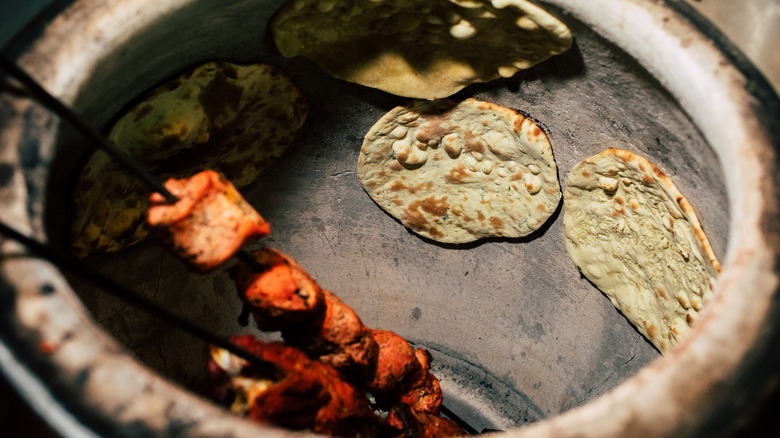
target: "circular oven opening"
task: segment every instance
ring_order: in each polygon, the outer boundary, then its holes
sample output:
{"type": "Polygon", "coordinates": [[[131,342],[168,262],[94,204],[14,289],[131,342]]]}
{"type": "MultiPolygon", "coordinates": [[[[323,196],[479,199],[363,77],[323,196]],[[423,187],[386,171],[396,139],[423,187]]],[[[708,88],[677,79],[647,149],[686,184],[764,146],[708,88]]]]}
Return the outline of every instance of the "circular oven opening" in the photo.
{"type": "MultiPolygon", "coordinates": [[[[623,317],[596,288],[578,273],[564,247],[560,207],[544,227],[527,238],[491,240],[460,246],[436,244],[412,234],[370,200],[356,178],[355,167],[363,135],[385,113],[408,99],[333,79],[302,58],[284,58],[276,52],[264,26],[280,2],[238,2],[228,8],[202,2],[177,6],[119,31],[113,46],[101,48],[96,59],[84,60],[89,69],[78,76],[67,100],[95,126],[104,127],[141,93],[184,70],[205,61],[262,62],[282,68],[303,91],[310,105],[309,117],[289,150],[253,183],[240,191],[272,225],[272,234],[257,244],[276,248],[295,258],[323,287],[336,293],[371,327],[391,330],[433,354],[433,369],[442,382],[445,405],[477,430],[509,430],[564,413],[607,393],[659,358],[658,352],[623,317]],[[205,15],[210,19],[196,29],[188,24],[205,15]]],[[[550,138],[562,187],[574,164],[611,146],[627,149],[649,158],[670,177],[696,210],[718,258],[725,260],[730,227],[728,178],[701,128],[682,107],[677,96],[618,46],[563,8],[551,6],[550,10],[571,28],[576,40],[572,49],[512,78],[472,85],[453,98],[473,97],[522,111],[538,121],[550,138]]],[[[240,304],[229,276],[222,270],[208,275],[193,274],[152,240],[121,251],[83,259],[90,268],[112,278],[220,334],[259,333],[254,327],[239,324],[240,304]]],[[[97,323],[146,367],[196,394],[205,395],[205,344],[97,290],[89,281],[62,273],[97,323]]],[[[56,140],[57,156],[50,169],[45,222],[51,244],[64,248],[69,202],[68,184],[88,146],[65,127],[56,140]]],[[[128,11],[108,8],[102,18],[109,21],[128,11]]]]}

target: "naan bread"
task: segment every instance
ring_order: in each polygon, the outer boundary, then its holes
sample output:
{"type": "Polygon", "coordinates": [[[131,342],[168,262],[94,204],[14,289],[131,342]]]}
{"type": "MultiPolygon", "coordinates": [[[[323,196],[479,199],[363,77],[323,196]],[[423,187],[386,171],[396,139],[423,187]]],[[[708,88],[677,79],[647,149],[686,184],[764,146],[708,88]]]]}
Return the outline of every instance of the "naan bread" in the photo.
{"type": "Polygon", "coordinates": [[[642,157],[624,150],[608,149],[577,165],[571,170],[564,196],[564,231],[567,250],[582,274],[597,286],[639,331],[663,353],[667,352],[685,336],[710,297],[720,266],[691,206],[662,171],[642,157]]]}
{"type": "Polygon", "coordinates": [[[510,237],[525,236],[540,228],[556,209],[561,197],[556,165],[550,144],[544,132],[529,119],[509,109],[490,103],[469,99],[459,103],[447,101],[419,102],[393,109],[376,123],[365,137],[358,160],[357,175],[365,190],[377,204],[413,231],[427,238],[446,243],[464,243],[495,236],[510,237]]]}
{"type": "Polygon", "coordinates": [[[282,55],[290,57],[299,55],[312,60],[331,76],[403,96],[424,99],[434,99],[448,97],[473,82],[485,82],[501,77],[508,77],[571,48],[572,36],[567,26],[539,7],[525,0],[364,0],[288,0],[272,20],[271,27],[276,44],[282,55]]]}
{"type": "MultiPolygon", "coordinates": [[[[280,69],[266,64],[238,65],[221,62],[210,62],[190,70],[178,78],[157,88],[126,113],[113,125],[108,138],[161,181],[171,178],[185,178],[206,169],[212,169],[223,174],[238,188],[253,181],[291,142],[307,116],[308,106],[301,92],[280,69]]],[[[145,217],[151,190],[106,153],[98,150],[89,157],[76,182],[73,197],[73,216],[71,224],[71,250],[77,256],[114,251],[141,241],[148,235],[145,217]]]]}

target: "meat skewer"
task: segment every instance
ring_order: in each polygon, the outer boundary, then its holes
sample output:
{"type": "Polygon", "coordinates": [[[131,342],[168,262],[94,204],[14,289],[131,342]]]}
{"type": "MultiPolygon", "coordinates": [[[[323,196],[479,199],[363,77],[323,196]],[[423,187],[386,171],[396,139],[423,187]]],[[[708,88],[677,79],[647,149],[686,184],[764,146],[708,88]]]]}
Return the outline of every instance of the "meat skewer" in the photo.
{"type": "MultiPolygon", "coordinates": [[[[406,424],[416,419],[440,418],[441,390],[438,380],[429,370],[430,356],[422,350],[416,351],[401,337],[391,331],[370,329],[364,325],[357,314],[334,294],[324,290],[291,258],[275,250],[262,249],[249,254],[243,253],[238,264],[231,270],[239,295],[261,330],[272,331],[279,330],[289,346],[297,347],[323,364],[331,366],[347,379],[375,396],[380,405],[390,408],[400,404],[409,408],[406,424]]],[[[163,244],[185,261],[195,271],[206,272],[218,266],[237,253],[247,242],[269,233],[269,225],[243,198],[233,186],[216,172],[207,170],[187,179],[169,179],[164,186],[179,199],[171,205],[166,198],[156,193],[151,195],[147,221],[161,238],[163,244]]],[[[288,389],[265,393],[267,412],[254,414],[259,418],[265,415],[274,417],[276,422],[284,422],[283,414],[274,414],[272,409],[290,410],[286,405],[296,403],[285,398],[286,391],[307,391],[306,376],[299,376],[299,382],[285,380],[288,389]]]]}
{"type": "MultiPolygon", "coordinates": [[[[435,435],[439,429],[449,435],[464,435],[464,431],[455,423],[440,417],[442,395],[439,381],[430,371],[431,356],[426,350],[415,349],[400,336],[390,331],[367,328],[354,311],[331,292],[323,291],[324,305],[319,314],[307,321],[297,318],[294,324],[281,324],[279,315],[284,315],[283,309],[268,309],[269,301],[253,300],[255,284],[273,285],[278,291],[293,290],[299,286],[294,278],[306,278],[308,286],[313,289],[310,276],[294,275],[279,276],[274,273],[273,265],[269,265],[260,272],[240,263],[232,271],[243,274],[235,276],[239,295],[260,327],[287,327],[280,329],[285,342],[301,349],[310,356],[330,365],[349,380],[373,395],[380,405],[391,411],[403,405],[402,414],[396,415],[393,425],[399,427],[405,424],[413,424],[417,431],[429,430],[435,435]],[[252,272],[253,283],[249,287],[244,279],[247,272],[252,272]],[[267,320],[267,315],[274,315],[270,326],[267,320]],[[272,277],[273,281],[263,281],[266,276],[272,277]],[[402,423],[399,415],[405,419],[402,423]]],[[[288,260],[285,265],[295,272],[304,270],[287,256],[275,250],[266,248],[249,254],[263,265],[263,260],[288,260]]]]}
{"type": "MultiPolygon", "coordinates": [[[[4,57],[0,57],[4,69],[10,71],[37,95],[38,99],[60,116],[69,122],[88,137],[92,139],[111,155],[133,172],[148,185],[159,192],[151,196],[161,204],[161,199],[171,203],[180,201],[166,186],[161,186],[158,181],[134,162],[119,151],[109,142],[86,124],[73,112],[58,100],[49,94],[24,72],[4,57]]],[[[259,230],[247,232],[242,230],[241,243],[237,245],[233,244],[234,248],[232,252],[228,251],[231,255],[254,235],[264,235],[268,233],[267,224],[261,219],[259,230]]],[[[210,270],[231,256],[219,256],[217,260],[222,260],[217,263],[210,262],[193,264],[193,267],[199,270],[210,270]]],[[[460,435],[462,431],[448,431],[446,435],[460,435]]],[[[166,319],[173,320],[176,318],[170,318],[166,315],[166,319]]],[[[192,331],[200,333],[201,329],[192,331]]],[[[172,238],[170,243],[176,242],[172,238]]],[[[168,313],[159,313],[163,315],[168,313]]]]}

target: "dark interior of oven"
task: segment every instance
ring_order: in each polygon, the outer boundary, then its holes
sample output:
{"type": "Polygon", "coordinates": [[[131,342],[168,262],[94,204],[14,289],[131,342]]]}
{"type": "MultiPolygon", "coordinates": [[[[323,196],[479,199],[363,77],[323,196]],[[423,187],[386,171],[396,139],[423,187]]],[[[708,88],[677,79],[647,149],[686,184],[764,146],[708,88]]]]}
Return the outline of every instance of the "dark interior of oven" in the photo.
{"type": "MultiPolygon", "coordinates": [[[[658,353],[576,269],[564,249],[560,208],[542,229],[525,238],[488,240],[466,245],[441,245],[418,237],[376,206],[363,190],[354,172],[364,133],[385,113],[408,99],[333,79],[305,59],[280,57],[262,26],[230,30],[240,36],[207,42],[190,32],[170,34],[187,22],[187,10],[178,17],[164,17],[96,72],[73,106],[102,129],[140,93],[202,61],[263,62],[281,67],[305,93],[311,111],[291,148],[242,193],[273,226],[271,235],[253,246],[270,246],[291,255],[321,284],[354,308],[368,326],[391,330],[433,354],[433,371],[442,382],[445,404],[476,429],[506,429],[563,412],[608,391],[658,357],[658,353]],[[167,41],[172,50],[155,49],[162,41],[167,41]]],[[[671,95],[634,60],[569,15],[550,9],[572,29],[576,44],[568,51],[514,77],[470,86],[452,99],[478,98],[521,111],[538,121],[550,138],[563,188],[569,171],[576,163],[611,146],[645,155],[669,175],[697,212],[719,258],[724,254],[728,227],[727,199],[718,158],[671,95]]],[[[228,274],[221,270],[205,275],[194,274],[151,239],[128,249],[83,260],[91,268],[131,287],[143,295],[220,334],[259,333],[251,324],[245,328],[237,321],[242,308],[228,274]]],[[[101,325],[149,368],[199,394],[205,394],[205,343],[98,290],[90,281],[72,275],[70,283],[101,325]]],[[[52,243],[64,248],[72,177],[89,146],[67,129],[59,138],[59,158],[52,169],[47,216],[52,243]]],[[[229,9],[197,31],[205,35],[219,35],[229,15],[243,12],[229,9]]],[[[261,8],[245,21],[267,22],[270,11],[261,8]]]]}

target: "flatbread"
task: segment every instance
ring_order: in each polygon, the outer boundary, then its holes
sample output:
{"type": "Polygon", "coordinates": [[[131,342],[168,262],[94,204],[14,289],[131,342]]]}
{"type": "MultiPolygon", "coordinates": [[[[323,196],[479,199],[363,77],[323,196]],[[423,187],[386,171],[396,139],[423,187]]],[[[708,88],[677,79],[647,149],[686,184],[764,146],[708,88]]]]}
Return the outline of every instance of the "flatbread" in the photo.
{"type": "Polygon", "coordinates": [[[572,43],[571,33],[567,26],[541,8],[525,0],[353,0],[288,0],[276,14],[270,26],[279,52],[288,57],[299,55],[312,60],[330,75],[351,82],[379,89],[401,96],[424,99],[446,98],[473,82],[485,82],[501,77],[509,77],[570,48],[572,43]]]}
{"type": "MultiPolygon", "coordinates": [[[[280,69],[266,64],[238,65],[221,62],[209,62],[188,71],[177,78],[155,89],[123,115],[111,128],[108,138],[161,181],[171,178],[185,178],[206,169],[212,169],[223,174],[238,188],[248,185],[291,144],[297,131],[303,124],[308,113],[308,105],[302,93],[280,69]]],[[[143,240],[148,234],[145,217],[151,190],[106,153],[98,150],[89,157],[74,185],[70,245],[73,253],[81,257],[94,253],[115,251],[143,240]]]]}
{"type": "Polygon", "coordinates": [[[608,149],[576,165],[570,172],[564,196],[564,231],[567,250],[582,274],[598,287],[636,328],[653,343],[660,352],[666,353],[683,339],[709,299],[721,268],[695,213],[688,202],[664,173],[644,158],[631,152],[617,149],[608,149]]]}
{"type": "Polygon", "coordinates": [[[525,236],[540,228],[557,208],[561,197],[556,165],[548,138],[534,122],[512,110],[491,103],[468,99],[459,103],[448,101],[419,101],[393,109],[378,121],[365,136],[357,166],[357,175],[364,189],[378,205],[419,235],[444,243],[466,243],[489,237],[518,237],[525,236]]]}

